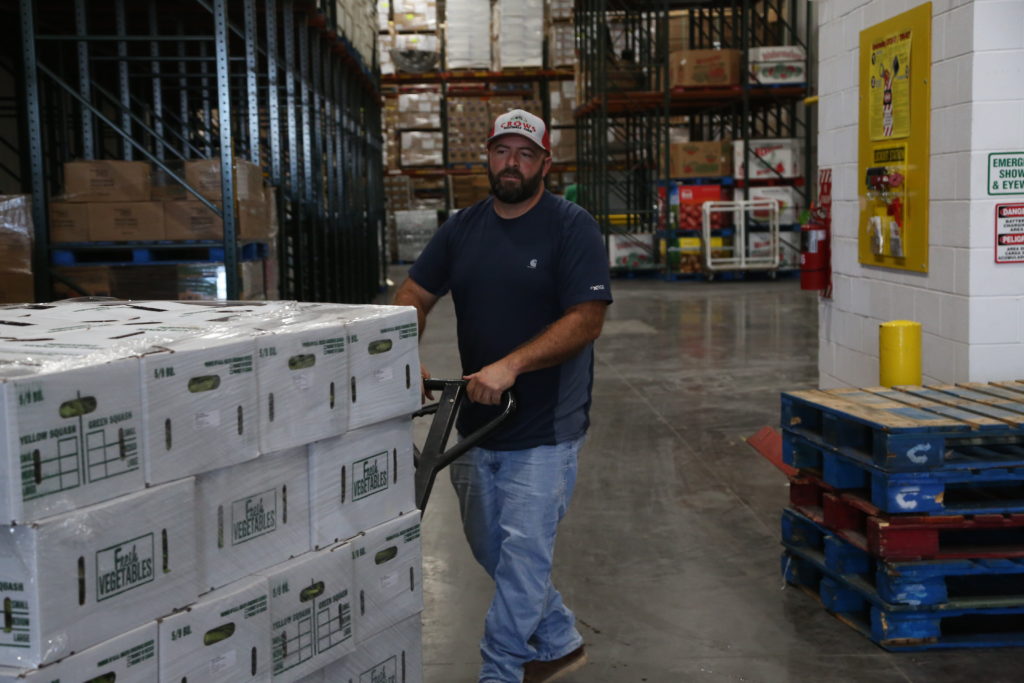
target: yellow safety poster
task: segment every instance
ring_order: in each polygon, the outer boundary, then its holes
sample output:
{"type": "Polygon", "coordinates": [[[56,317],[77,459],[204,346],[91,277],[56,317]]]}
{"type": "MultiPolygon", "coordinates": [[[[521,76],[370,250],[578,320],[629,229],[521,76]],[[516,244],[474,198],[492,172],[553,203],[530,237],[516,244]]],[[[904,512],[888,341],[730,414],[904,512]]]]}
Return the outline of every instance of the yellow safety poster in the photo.
{"type": "Polygon", "coordinates": [[[907,30],[872,43],[870,58],[870,138],[874,141],[907,137],[910,133],[910,97],[911,31],[907,30]]]}

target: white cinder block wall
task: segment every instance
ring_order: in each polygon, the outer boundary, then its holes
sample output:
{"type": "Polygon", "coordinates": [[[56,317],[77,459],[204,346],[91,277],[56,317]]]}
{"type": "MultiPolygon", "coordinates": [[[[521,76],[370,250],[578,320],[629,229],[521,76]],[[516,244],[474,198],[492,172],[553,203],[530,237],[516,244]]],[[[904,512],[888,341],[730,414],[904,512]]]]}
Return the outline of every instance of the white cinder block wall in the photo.
{"type": "Polygon", "coordinates": [[[986,188],[988,152],[1024,150],[1024,3],[1020,0],[932,0],[931,132],[929,270],[926,275],[862,266],[858,263],[859,192],[862,181],[858,176],[859,31],[922,4],[916,0],[824,0],[818,7],[819,55],[818,166],[833,169],[833,298],[819,303],[819,382],[822,387],[875,385],[878,381],[878,325],[886,320],[907,319],[923,323],[922,371],[925,384],[1024,378],[1024,264],[994,263],[994,206],[1000,202],[1024,202],[1024,197],[988,197],[986,188]]]}

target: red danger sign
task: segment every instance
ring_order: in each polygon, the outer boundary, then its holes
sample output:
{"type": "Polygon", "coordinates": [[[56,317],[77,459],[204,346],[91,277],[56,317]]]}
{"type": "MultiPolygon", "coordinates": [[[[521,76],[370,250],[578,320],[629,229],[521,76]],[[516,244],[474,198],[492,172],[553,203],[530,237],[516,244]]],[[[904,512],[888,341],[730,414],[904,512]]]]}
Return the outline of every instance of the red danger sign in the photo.
{"type": "Polygon", "coordinates": [[[995,263],[1024,263],[1024,204],[1001,204],[996,206],[995,217],[995,263]]]}

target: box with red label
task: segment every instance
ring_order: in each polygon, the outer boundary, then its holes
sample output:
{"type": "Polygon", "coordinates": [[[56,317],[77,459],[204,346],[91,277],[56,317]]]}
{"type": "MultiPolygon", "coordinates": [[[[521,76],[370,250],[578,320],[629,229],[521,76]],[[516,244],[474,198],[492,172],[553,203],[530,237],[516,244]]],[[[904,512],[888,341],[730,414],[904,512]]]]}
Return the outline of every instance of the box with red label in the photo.
{"type": "MultiPolygon", "coordinates": [[[[801,176],[803,148],[800,140],[796,138],[781,138],[777,139],[753,139],[749,141],[751,152],[747,160],[751,178],[758,179],[796,178],[801,176]]],[[[744,159],[746,146],[742,140],[737,140],[733,145],[733,154],[734,176],[738,179],[745,179],[744,159]]]]}
{"type": "Polygon", "coordinates": [[[733,49],[721,49],[717,50],[682,50],[670,54],[670,87],[678,86],[693,87],[738,85],[740,81],[740,51],[733,49]]]}
{"type": "MultiPolygon", "coordinates": [[[[800,196],[794,187],[787,186],[769,186],[765,187],[750,187],[748,196],[750,200],[774,200],[779,206],[779,224],[786,225],[797,223],[798,204],[800,203],[800,196]]],[[[770,219],[769,210],[751,209],[750,216],[755,222],[767,223],[770,219]]]]}
{"type": "Polygon", "coordinates": [[[753,84],[778,84],[803,83],[807,81],[807,60],[805,48],[799,46],[767,46],[748,49],[749,82],[753,84]]]}
{"type": "MultiPolygon", "coordinates": [[[[679,217],[678,230],[700,230],[702,226],[703,203],[709,201],[721,201],[730,199],[730,190],[719,185],[679,185],[678,189],[679,207],[678,211],[679,217]]],[[[711,214],[711,229],[720,229],[726,227],[729,223],[729,214],[717,211],[711,214]]]]}
{"type": "Polygon", "coordinates": [[[732,166],[730,153],[731,141],[727,140],[719,141],[695,141],[680,143],[674,143],[670,145],[670,177],[675,178],[696,178],[729,176],[732,172],[732,166]]]}

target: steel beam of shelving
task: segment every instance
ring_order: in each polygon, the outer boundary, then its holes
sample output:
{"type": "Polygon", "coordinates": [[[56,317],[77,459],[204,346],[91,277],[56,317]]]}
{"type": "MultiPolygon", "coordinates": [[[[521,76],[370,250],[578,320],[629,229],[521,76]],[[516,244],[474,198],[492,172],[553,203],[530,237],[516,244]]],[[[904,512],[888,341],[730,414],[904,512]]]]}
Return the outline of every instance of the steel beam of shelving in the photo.
{"type": "Polygon", "coordinates": [[[68,15],[35,17],[32,0],[20,0],[24,129],[18,144],[0,140],[24,159],[21,191],[32,193],[37,246],[33,256],[39,297],[50,296],[47,200],[60,190],[62,162],[82,158],[144,159],[184,186],[181,161],[211,157],[221,161],[221,207],[186,186],[191,199],[204,203],[223,219],[228,297],[240,295],[236,241],[238,221],[233,163],[243,158],[265,167],[267,180],[277,189],[278,243],[269,252],[280,261],[278,277],[284,297],[333,301],[368,301],[378,294],[382,270],[377,237],[384,213],[381,188],[366,185],[366,178],[379,178],[379,132],[364,129],[380,122],[379,75],[365,69],[375,59],[362,57],[332,31],[335,21],[323,21],[336,7],[293,0],[165,0],[125,1],[75,0],[68,15]],[[36,32],[36,22],[43,18],[45,31],[36,32]]]}

